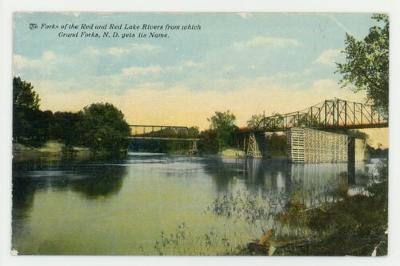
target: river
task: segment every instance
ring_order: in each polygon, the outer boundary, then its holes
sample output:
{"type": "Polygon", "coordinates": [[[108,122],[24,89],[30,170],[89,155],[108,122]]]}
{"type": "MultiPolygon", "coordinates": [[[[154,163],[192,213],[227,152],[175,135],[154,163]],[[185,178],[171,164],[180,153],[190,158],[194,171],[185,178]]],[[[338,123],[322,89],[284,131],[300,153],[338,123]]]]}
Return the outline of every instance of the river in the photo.
{"type": "Polygon", "coordinates": [[[69,254],[184,255],[205,255],[226,254],[238,246],[260,237],[263,231],[272,228],[279,234],[297,237],[309,233],[306,228],[296,228],[280,225],[275,218],[290,202],[296,202],[308,208],[324,203],[338,201],[345,194],[363,193],[363,189],[373,178],[377,161],[356,164],[354,168],[349,168],[347,164],[319,164],[299,165],[280,160],[268,160],[221,159],[214,157],[190,157],[159,154],[129,153],[127,158],[121,161],[72,161],[43,157],[13,164],[12,248],[20,254],[69,254]]]}

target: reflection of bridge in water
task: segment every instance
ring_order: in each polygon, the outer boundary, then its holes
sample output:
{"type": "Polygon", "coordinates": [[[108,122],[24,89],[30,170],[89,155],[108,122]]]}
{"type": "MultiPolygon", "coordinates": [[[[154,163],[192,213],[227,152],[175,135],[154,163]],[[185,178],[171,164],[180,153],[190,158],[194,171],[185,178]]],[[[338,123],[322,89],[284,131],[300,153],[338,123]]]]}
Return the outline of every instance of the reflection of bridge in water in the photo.
{"type": "Polygon", "coordinates": [[[206,164],[206,172],[213,177],[220,193],[224,193],[231,190],[231,184],[235,184],[238,179],[242,182],[246,190],[253,191],[253,194],[266,193],[271,195],[275,195],[279,198],[302,204],[308,207],[317,206],[324,203],[334,202],[343,198],[346,194],[357,193],[362,193],[364,188],[370,181],[370,175],[368,174],[372,166],[365,163],[350,164],[346,163],[297,164],[290,164],[286,161],[280,160],[231,159],[223,159],[218,162],[206,164]]]}

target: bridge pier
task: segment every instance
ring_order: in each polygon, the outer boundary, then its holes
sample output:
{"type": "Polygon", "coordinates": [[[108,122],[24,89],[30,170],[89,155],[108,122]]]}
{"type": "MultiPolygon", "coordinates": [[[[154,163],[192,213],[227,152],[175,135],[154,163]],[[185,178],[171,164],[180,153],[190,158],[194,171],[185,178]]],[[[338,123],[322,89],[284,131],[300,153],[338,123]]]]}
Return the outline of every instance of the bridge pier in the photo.
{"type": "Polygon", "coordinates": [[[245,153],[247,157],[256,158],[261,158],[266,156],[266,142],[264,133],[258,134],[253,132],[249,132],[251,133],[246,134],[242,137],[243,141],[244,142],[240,143],[240,139],[238,142],[240,147],[245,153]]]}
{"type": "Polygon", "coordinates": [[[291,161],[295,163],[313,163],[336,162],[348,162],[348,145],[349,141],[347,135],[328,132],[306,128],[291,128],[288,132],[288,146],[289,150],[288,154],[291,161]]]}
{"type": "Polygon", "coordinates": [[[192,141],[191,142],[191,147],[189,151],[189,155],[197,154],[198,150],[197,145],[198,140],[194,140],[192,141]]]}
{"type": "MultiPolygon", "coordinates": [[[[355,162],[365,160],[365,150],[366,144],[364,140],[350,137],[348,135],[308,128],[298,127],[294,127],[286,131],[286,136],[287,156],[289,160],[294,163],[326,163],[347,162],[351,161],[355,162]]],[[[237,136],[237,147],[245,152],[246,157],[255,158],[267,158],[275,152],[281,153],[277,150],[269,150],[276,148],[271,141],[275,140],[267,138],[267,133],[255,132],[245,132],[237,136]]]]}
{"type": "Polygon", "coordinates": [[[317,130],[309,128],[297,128],[295,127],[288,130],[288,152],[289,160],[294,163],[325,163],[350,162],[361,161],[365,159],[365,142],[359,139],[352,138],[345,134],[341,134],[317,130]]]}

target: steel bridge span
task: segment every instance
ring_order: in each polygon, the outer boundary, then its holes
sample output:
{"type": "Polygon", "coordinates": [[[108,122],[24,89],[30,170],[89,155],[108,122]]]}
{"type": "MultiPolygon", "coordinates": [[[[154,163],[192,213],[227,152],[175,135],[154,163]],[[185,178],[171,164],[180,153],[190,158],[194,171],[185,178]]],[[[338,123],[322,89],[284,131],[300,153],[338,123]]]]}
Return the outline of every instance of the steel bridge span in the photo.
{"type": "MultiPolygon", "coordinates": [[[[351,152],[347,146],[354,146],[353,141],[344,134],[331,133],[337,130],[354,129],[379,128],[388,127],[388,118],[382,115],[373,105],[353,102],[335,98],[336,99],[326,100],[317,104],[302,110],[283,114],[278,114],[270,116],[264,116],[254,128],[242,128],[238,130],[237,134],[239,141],[238,146],[250,157],[264,157],[267,149],[266,147],[265,135],[269,132],[285,132],[288,138],[288,154],[294,158],[294,154],[301,154],[300,159],[295,159],[299,162],[306,160],[312,152],[313,156],[312,162],[316,162],[329,161],[330,154],[334,154],[331,158],[338,158],[337,154],[351,152]],[[309,131],[303,132],[301,137],[297,136],[294,132],[301,132],[295,128],[311,129],[314,131],[309,131]],[[332,148],[323,150],[330,145],[332,148]],[[347,138],[343,142],[343,136],[347,138]]],[[[340,157],[341,158],[347,158],[347,154],[340,157]]]]}
{"type": "Polygon", "coordinates": [[[262,131],[267,132],[280,131],[284,131],[293,127],[305,127],[324,130],[329,129],[354,129],[379,128],[388,127],[388,118],[383,116],[373,105],[349,101],[336,98],[330,100],[326,100],[317,104],[302,110],[283,114],[278,114],[266,117],[263,118],[255,128],[249,130],[252,131],[262,131]]]}
{"type": "Polygon", "coordinates": [[[172,141],[178,141],[189,142],[190,144],[189,154],[197,153],[197,146],[199,139],[191,131],[189,127],[183,126],[178,126],[156,125],[130,125],[131,130],[131,134],[128,138],[132,140],[149,140],[172,141]]]}

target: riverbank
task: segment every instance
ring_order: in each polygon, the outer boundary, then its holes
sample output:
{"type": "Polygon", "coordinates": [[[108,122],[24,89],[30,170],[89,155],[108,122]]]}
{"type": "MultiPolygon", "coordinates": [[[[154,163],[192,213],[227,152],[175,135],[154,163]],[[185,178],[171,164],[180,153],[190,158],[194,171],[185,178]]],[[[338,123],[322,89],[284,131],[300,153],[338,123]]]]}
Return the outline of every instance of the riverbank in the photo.
{"type": "Polygon", "coordinates": [[[66,149],[65,145],[59,142],[55,141],[47,141],[43,146],[39,147],[28,147],[17,143],[13,143],[13,162],[20,162],[39,158],[43,157],[56,159],[69,158],[73,157],[75,159],[85,159],[90,157],[90,152],[88,148],[78,147],[73,147],[69,149],[66,149]]]}
{"type": "Polygon", "coordinates": [[[368,186],[363,193],[353,196],[349,196],[345,194],[343,200],[330,204],[324,204],[316,208],[307,209],[301,205],[291,205],[277,217],[277,221],[288,226],[297,226],[300,224],[313,232],[309,237],[298,239],[280,239],[279,236],[274,236],[272,230],[260,237],[260,240],[253,243],[249,243],[246,247],[240,248],[236,255],[266,255],[289,256],[387,256],[388,240],[388,187],[387,176],[381,176],[379,182],[368,186]]]}
{"type": "Polygon", "coordinates": [[[222,158],[245,158],[245,156],[246,156],[244,151],[237,149],[232,148],[230,149],[226,149],[219,153],[219,156],[222,158]]]}

